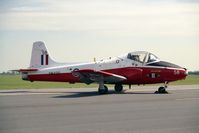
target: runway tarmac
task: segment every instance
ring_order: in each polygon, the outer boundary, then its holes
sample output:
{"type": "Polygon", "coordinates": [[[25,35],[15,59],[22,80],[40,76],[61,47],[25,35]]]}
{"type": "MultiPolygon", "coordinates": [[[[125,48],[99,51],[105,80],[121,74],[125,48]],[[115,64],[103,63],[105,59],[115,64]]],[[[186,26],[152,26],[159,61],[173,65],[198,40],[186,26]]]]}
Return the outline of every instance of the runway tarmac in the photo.
{"type": "Polygon", "coordinates": [[[158,86],[145,86],[135,87],[131,90],[125,90],[125,92],[121,94],[115,93],[111,88],[109,94],[103,95],[98,95],[96,88],[62,89],[40,89],[42,90],[32,89],[10,90],[0,91],[0,133],[169,133],[198,133],[199,129],[199,85],[192,85],[190,86],[169,86],[168,90],[170,94],[153,94],[157,87],[158,86]]]}

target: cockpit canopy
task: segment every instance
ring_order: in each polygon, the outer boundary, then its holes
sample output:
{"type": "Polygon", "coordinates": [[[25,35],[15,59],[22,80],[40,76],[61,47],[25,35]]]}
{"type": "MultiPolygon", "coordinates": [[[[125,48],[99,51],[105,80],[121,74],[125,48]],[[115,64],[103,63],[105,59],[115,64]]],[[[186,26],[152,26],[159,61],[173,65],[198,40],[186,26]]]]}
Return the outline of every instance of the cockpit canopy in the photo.
{"type": "Polygon", "coordinates": [[[141,63],[148,63],[146,64],[154,62],[159,61],[158,57],[157,57],[153,54],[148,52],[142,51],[138,51],[134,52],[128,53],[127,58],[141,63]]]}

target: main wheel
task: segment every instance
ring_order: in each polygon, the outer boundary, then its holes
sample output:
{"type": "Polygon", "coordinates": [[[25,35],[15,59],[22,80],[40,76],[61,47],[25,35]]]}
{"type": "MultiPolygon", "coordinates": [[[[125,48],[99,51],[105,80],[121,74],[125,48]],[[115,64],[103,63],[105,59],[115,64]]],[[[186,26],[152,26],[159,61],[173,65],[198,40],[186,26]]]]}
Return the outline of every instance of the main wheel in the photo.
{"type": "Polygon", "coordinates": [[[101,94],[106,94],[108,91],[108,87],[104,85],[104,89],[98,88],[98,93],[101,94]]]}
{"type": "Polygon", "coordinates": [[[124,89],[123,88],[122,84],[115,84],[115,88],[114,86],[116,92],[120,92],[124,89]]]}

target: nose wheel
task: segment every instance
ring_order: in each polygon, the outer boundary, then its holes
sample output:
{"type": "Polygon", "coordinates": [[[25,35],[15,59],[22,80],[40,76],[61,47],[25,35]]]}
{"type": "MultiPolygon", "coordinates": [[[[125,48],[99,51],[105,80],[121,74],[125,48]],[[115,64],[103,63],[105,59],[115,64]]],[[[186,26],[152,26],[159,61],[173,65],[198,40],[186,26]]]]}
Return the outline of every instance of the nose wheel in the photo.
{"type": "Polygon", "coordinates": [[[158,93],[165,94],[163,93],[168,93],[166,90],[166,88],[162,86],[163,87],[159,87],[158,89],[158,93]]]}
{"type": "Polygon", "coordinates": [[[165,82],[164,86],[159,87],[158,89],[159,90],[154,93],[164,94],[167,94],[168,92],[166,90],[168,83],[169,82],[165,82]]]}

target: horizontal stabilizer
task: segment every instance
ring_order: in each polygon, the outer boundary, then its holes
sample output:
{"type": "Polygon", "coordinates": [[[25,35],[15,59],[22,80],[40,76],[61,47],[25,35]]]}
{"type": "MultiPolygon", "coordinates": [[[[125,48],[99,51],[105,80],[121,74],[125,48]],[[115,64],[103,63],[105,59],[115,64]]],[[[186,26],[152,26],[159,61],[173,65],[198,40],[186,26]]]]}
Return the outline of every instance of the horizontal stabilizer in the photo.
{"type": "Polygon", "coordinates": [[[23,72],[29,72],[38,71],[38,69],[19,69],[17,70],[12,70],[10,71],[23,72]]]}

